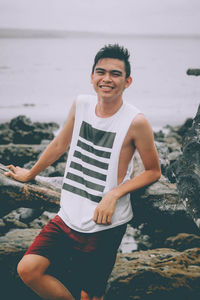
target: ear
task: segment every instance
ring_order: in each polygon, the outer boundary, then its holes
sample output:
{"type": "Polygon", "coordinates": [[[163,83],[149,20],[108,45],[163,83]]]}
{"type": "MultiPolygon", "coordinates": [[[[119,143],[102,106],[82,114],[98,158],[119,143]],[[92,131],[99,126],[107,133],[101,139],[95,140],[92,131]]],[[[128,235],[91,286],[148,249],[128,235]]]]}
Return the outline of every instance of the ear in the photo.
{"type": "Polygon", "coordinates": [[[125,88],[128,88],[131,84],[133,80],[131,76],[127,77],[129,78],[126,78],[125,88]]]}
{"type": "Polygon", "coordinates": [[[93,83],[93,73],[91,73],[90,78],[90,82],[93,83]]]}

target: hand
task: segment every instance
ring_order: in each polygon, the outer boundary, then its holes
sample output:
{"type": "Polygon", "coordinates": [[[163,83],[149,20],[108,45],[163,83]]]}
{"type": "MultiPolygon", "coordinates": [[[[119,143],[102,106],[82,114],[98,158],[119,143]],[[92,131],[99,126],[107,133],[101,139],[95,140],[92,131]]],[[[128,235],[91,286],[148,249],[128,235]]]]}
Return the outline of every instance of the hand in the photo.
{"type": "Polygon", "coordinates": [[[30,170],[27,170],[27,169],[16,166],[16,168],[14,165],[10,165],[6,167],[11,170],[7,172],[5,172],[5,174],[7,177],[11,177],[18,181],[24,182],[31,181],[29,180],[34,179],[34,177],[31,177],[30,174],[30,170]]]}
{"type": "Polygon", "coordinates": [[[104,196],[97,206],[95,210],[93,219],[95,223],[100,224],[108,225],[112,223],[112,217],[116,206],[117,198],[113,195],[112,191],[110,191],[104,196]]]}

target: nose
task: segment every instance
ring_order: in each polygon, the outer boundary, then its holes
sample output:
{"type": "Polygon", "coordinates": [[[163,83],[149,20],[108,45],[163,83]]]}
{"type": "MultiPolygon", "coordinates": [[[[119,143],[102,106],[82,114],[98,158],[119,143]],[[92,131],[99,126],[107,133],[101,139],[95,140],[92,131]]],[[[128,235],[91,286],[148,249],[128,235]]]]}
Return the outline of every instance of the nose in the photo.
{"type": "Polygon", "coordinates": [[[111,76],[109,72],[107,72],[104,74],[103,81],[104,82],[111,82],[111,76]]]}

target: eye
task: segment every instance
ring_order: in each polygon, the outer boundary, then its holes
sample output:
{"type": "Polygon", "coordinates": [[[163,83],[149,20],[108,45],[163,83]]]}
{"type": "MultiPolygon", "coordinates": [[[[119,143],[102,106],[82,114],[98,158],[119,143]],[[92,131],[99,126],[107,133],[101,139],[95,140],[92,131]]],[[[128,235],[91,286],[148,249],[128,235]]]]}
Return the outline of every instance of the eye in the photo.
{"type": "Polygon", "coordinates": [[[114,71],[113,73],[112,71],[112,76],[117,77],[121,76],[121,73],[119,72],[114,71]]]}
{"type": "Polygon", "coordinates": [[[97,69],[96,68],[95,73],[99,75],[102,75],[106,72],[102,69],[97,69]]]}

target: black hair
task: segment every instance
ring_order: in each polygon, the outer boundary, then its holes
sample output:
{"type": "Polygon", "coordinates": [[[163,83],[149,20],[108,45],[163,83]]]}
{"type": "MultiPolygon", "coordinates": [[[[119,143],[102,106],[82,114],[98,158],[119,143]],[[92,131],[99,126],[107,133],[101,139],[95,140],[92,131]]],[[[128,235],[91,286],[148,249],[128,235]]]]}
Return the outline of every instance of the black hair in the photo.
{"type": "Polygon", "coordinates": [[[94,73],[94,70],[96,65],[100,59],[107,58],[115,58],[120,60],[124,62],[125,66],[126,78],[128,78],[129,77],[131,72],[131,68],[129,60],[130,55],[128,50],[122,46],[121,46],[117,44],[109,44],[107,45],[106,45],[98,51],[94,59],[94,63],[92,69],[92,73],[94,73]]]}

